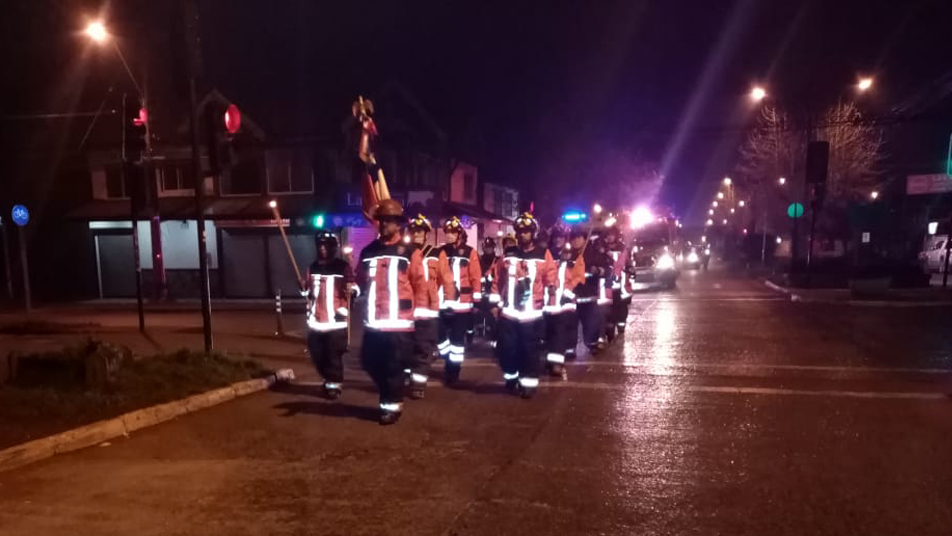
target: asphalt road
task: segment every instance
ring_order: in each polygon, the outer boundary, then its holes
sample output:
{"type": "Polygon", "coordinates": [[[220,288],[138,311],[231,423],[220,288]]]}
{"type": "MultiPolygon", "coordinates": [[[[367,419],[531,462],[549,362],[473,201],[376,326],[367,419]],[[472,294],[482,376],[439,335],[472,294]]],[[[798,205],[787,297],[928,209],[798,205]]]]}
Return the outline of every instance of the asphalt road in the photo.
{"type": "Polygon", "coordinates": [[[0,535],[300,535],[717,534],[907,534],[948,536],[952,526],[952,338],[945,308],[864,308],[790,303],[756,283],[713,273],[690,273],[675,292],[637,295],[625,340],[597,357],[583,356],[569,368],[568,381],[545,381],[537,398],[528,402],[504,395],[499,371],[488,358],[475,358],[464,367],[462,387],[450,390],[433,382],[425,401],[410,402],[399,425],[383,428],[374,422],[376,399],[364,374],[353,368],[342,400],[333,404],[317,397],[313,373],[286,389],[247,397],[138,433],[125,440],[63,456],[0,475],[0,535]]]}

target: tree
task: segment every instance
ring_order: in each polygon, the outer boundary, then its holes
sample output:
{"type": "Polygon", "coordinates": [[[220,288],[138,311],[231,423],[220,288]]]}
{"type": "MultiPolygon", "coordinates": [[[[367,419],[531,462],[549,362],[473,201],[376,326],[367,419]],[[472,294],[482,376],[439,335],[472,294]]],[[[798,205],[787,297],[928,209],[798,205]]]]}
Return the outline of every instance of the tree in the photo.
{"type": "MultiPolygon", "coordinates": [[[[865,122],[862,114],[853,102],[839,102],[828,109],[817,120],[807,116],[794,117],[787,112],[771,106],[764,107],[755,127],[741,145],[735,187],[756,204],[755,210],[769,215],[761,224],[772,230],[782,229],[786,219],[784,207],[793,200],[803,202],[807,142],[812,132],[816,140],[830,141],[830,156],[826,189],[827,199],[827,219],[842,221],[836,215],[845,211],[849,202],[866,199],[879,181],[882,162],[885,158],[883,137],[880,129],[865,122]],[[778,182],[781,176],[786,180],[782,188],[778,182]]],[[[829,229],[836,234],[843,234],[836,224],[837,230],[829,229]]]]}

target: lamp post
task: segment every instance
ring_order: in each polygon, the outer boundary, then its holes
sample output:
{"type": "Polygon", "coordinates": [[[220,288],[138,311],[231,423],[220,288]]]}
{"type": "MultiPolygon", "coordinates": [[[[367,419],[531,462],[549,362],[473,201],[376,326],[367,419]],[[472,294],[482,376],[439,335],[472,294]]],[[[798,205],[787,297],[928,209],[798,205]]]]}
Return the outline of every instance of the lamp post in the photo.
{"type": "MultiPolygon", "coordinates": [[[[144,187],[147,194],[153,190],[147,186],[151,180],[154,185],[156,179],[152,172],[151,161],[153,154],[151,136],[151,115],[148,109],[148,96],[130,68],[115,38],[108,30],[103,22],[96,20],[89,23],[84,32],[89,39],[98,45],[111,44],[135,89],[142,109],[147,110],[143,118],[145,129],[145,154],[142,160],[142,168],[145,182],[144,187]]],[[[167,283],[162,252],[161,221],[156,198],[149,205],[152,248],[153,274],[156,298],[163,301],[167,296],[167,283]]],[[[131,217],[133,225],[134,241],[134,247],[138,245],[137,226],[137,219],[130,202],[131,217]]],[[[140,317],[140,329],[144,329],[144,320],[140,317]]],[[[126,128],[125,121],[130,119],[124,117],[122,128],[126,128]]],[[[138,252],[135,252],[136,258],[138,264],[138,252]]],[[[143,308],[139,299],[139,309],[143,308]]],[[[122,180],[126,179],[123,170],[122,180]]],[[[137,289],[137,295],[142,292],[137,289]]]]}

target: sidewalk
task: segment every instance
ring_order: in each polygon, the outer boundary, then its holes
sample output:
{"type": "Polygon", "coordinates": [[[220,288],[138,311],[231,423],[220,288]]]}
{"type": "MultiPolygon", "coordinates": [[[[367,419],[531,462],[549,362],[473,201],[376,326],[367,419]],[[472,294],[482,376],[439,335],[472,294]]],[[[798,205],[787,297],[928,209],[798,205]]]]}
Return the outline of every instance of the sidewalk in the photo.
{"type": "Polygon", "coordinates": [[[868,298],[856,297],[850,289],[814,289],[787,287],[769,279],[764,279],[765,285],[775,291],[790,297],[791,301],[810,303],[843,304],[859,306],[886,307],[921,307],[952,306],[952,289],[930,288],[902,289],[888,289],[881,295],[868,298]]]}

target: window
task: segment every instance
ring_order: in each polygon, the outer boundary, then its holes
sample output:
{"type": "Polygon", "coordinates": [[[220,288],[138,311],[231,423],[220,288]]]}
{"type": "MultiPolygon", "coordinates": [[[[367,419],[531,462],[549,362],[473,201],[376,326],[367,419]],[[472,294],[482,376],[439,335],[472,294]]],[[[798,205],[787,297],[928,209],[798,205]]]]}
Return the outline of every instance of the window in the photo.
{"type": "Polygon", "coordinates": [[[313,173],[312,160],[310,151],[283,149],[269,151],[266,156],[267,167],[268,193],[305,192],[313,192],[313,173]]]}
{"type": "Polygon", "coordinates": [[[114,199],[129,198],[128,180],[124,181],[122,175],[120,164],[105,165],[106,187],[107,198],[114,199]]]}
{"type": "Polygon", "coordinates": [[[194,190],[195,184],[194,178],[189,165],[180,163],[164,162],[156,165],[156,173],[158,178],[161,191],[171,191],[194,190]]]}
{"type": "Polygon", "coordinates": [[[475,176],[471,173],[465,173],[463,183],[463,191],[464,199],[469,200],[475,200],[476,196],[476,180],[475,176]]]}

